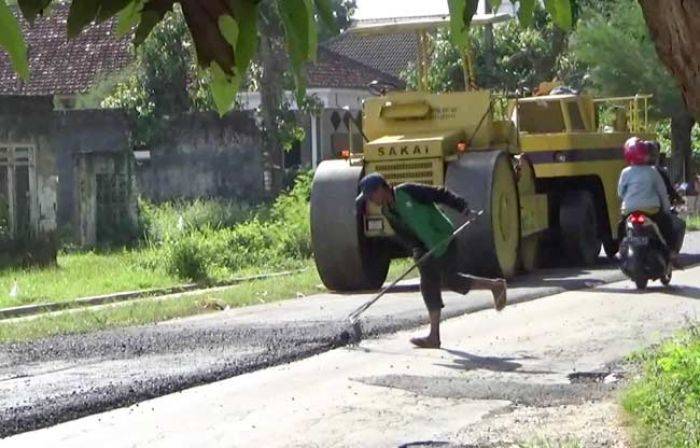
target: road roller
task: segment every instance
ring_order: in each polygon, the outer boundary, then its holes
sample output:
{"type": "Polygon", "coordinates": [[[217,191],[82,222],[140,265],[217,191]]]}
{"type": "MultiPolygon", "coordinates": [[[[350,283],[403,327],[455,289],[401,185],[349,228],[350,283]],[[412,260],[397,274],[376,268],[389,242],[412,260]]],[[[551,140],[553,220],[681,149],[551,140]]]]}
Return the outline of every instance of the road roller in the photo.
{"type": "MultiPolygon", "coordinates": [[[[361,123],[357,123],[365,140],[361,153],[352,154],[347,151],[342,159],[323,161],[315,171],[311,196],[311,236],[316,265],[323,283],[329,290],[352,291],[380,288],[384,282],[392,259],[410,256],[394,238],[394,231],[379,209],[370,204],[360,211],[355,206],[359,180],[368,173],[379,172],[393,185],[409,182],[446,187],[466,199],[473,210],[483,210],[483,214],[456,239],[460,272],[483,276],[513,277],[516,273],[536,270],[543,262],[552,265],[587,266],[596,262],[602,246],[610,257],[617,253],[620,206],[617,196],[617,181],[624,164],[622,145],[632,134],[648,139],[648,95],[613,98],[594,98],[551,83],[542,83],[533,97],[500,96],[488,90],[441,93],[426,93],[427,67],[424,53],[418,65],[419,92],[399,92],[390,84],[373,83],[370,90],[374,95],[363,102],[361,123]]],[[[465,60],[465,86],[475,86],[468,56],[465,60]]],[[[457,227],[467,218],[446,208],[445,212],[457,227]]],[[[415,26],[422,42],[429,41],[423,21],[415,26]]],[[[397,24],[373,25],[385,33],[397,24]]]]}

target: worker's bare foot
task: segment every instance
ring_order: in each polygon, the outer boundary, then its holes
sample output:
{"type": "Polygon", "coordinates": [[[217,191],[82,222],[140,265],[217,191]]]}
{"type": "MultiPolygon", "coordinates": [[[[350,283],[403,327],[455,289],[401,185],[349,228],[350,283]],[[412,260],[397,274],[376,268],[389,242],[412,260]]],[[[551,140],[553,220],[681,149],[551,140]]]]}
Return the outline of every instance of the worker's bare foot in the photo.
{"type": "Polygon", "coordinates": [[[411,338],[410,342],[419,348],[428,349],[439,349],[441,345],[440,340],[429,337],[414,337],[416,338],[411,338]]]}
{"type": "Polygon", "coordinates": [[[492,290],[494,301],[495,309],[500,312],[506,306],[507,300],[507,284],[505,279],[499,279],[496,286],[492,290]]]}

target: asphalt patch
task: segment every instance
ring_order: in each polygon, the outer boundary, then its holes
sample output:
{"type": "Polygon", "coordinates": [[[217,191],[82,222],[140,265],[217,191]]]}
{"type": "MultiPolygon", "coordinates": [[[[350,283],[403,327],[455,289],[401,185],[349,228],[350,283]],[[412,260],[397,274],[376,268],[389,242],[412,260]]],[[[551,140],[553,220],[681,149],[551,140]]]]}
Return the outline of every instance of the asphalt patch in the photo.
{"type": "Polygon", "coordinates": [[[479,379],[402,375],[387,375],[385,376],[361,378],[357,381],[370,385],[386,387],[405,390],[416,394],[438,398],[467,399],[478,400],[500,400],[512,402],[513,404],[536,407],[545,407],[567,405],[576,405],[603,398],[614,389],[614,385],[599,383],[563,383],[547,384],[479,379]]]}

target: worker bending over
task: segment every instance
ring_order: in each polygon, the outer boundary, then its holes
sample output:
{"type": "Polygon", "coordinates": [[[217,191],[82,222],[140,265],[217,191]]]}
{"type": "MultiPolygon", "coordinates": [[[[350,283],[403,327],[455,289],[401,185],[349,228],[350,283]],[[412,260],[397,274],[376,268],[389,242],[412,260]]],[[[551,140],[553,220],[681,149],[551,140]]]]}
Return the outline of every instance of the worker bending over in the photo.
{"type": "Polygon", "coordinates": [[[430,322],[430,334],[426,337],[410,339],[413,344],[421,348],[441,348],[440,327],[441,310],[444,306],[441,291],[443,285],[452,290],[461,294],[466,294],[473,289],[486,289],[492,292],[496,309],[500,311],[506,306],[506,281],[502,279],[489,279],[464,274],[457,271],[457,249],[454,243],[444,244],[455,230],[453,224],[436,205],[442,204],[468,216],[469,212],[466,200],[443,188],[407,183],[392,187],[379,173],[372,173],[363,178],[360,183],[360,194],[357,198],[358,208],[364,212],[367,200],[381,207],[382,213],[395,231],[398,241],[413,253],[413,257],[417,262],[427,251],[434,250],[434,253],[419,265],[421,292],[429,314],[430,322]]]}

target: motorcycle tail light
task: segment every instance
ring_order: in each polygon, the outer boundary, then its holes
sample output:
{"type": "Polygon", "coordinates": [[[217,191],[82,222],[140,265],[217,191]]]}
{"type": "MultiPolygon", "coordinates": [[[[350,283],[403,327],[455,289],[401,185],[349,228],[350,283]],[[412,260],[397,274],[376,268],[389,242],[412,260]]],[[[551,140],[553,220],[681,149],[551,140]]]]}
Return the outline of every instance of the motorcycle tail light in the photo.
{"type": "Polygon", "coordinates": [[[646,218],[644,214],[640,213],[633,213],[630,218],[631,223],[635,225],[643,225],[645,222],[646,218]]]}

